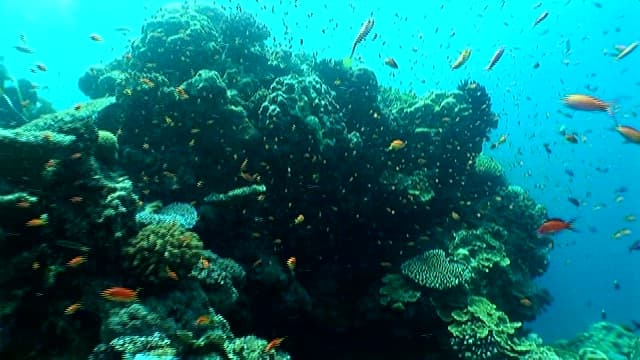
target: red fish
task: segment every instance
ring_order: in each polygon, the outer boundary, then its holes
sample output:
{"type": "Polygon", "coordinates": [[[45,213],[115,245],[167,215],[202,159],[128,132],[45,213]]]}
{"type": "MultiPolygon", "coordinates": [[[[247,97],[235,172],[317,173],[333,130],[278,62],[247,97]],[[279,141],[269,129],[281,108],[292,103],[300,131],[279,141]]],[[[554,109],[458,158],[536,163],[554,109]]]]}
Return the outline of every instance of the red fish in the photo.
{"type": "Polygon", "coordinates": [[[573,227],[573,223],[577,220],[574,218],[570,220],[566,221],[562,219],[558,218],[552,218],[545,221],[537,230],[537,234],[553,234],[565,230],[569,230],[576,231],[573,227]]]}
{"type": "Polygon", "coordinates": [[[353,55],[358,44],[360,43],[367,37],[374,25],[374,18],[370,18],[365,21],[361,27],[361,28],[355,39],[353,44],[351,53],[350,58],[354,56],[353,55]]]}
{"type": "Polygon", "coordinates": [[[486,68],[487,71],[490,71],[496,64],[500,59],[504,53],[504,46],[503,48],[502,46],[498,48],[492,57],[489,63],[486,68]]]}

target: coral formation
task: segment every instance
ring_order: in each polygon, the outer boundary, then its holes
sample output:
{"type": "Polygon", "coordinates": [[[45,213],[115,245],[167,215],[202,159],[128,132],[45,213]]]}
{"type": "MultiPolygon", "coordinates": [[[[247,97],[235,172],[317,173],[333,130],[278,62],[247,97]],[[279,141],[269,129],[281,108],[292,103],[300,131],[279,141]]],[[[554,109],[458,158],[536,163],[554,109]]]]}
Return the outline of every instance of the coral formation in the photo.
{"type": "Polygon", "coordinates": [[[198,220],[198,215],[196,209],[191,204],[185,203],[172,203],[158,210],[153,206],[146,206],[144,210],[137,213],[136,216],[136,222],[144,224],[155,224],[170,223],[174,222],[186,229],[190,229],[195,226],[198,220]]]}
{"type": "Polygon", "coordinates": [[[443,250],[439,249],[430,250],[421,255],[415,257],[408,260],[402,264],[401,269],[403,274],[423,286],[441,290],[455,287],[469,280],[473,276],[470,270],[466,265],[453,261],[448,258],[443,250]]]}
{"type": "Polygon", "coordinates": [[[405,304],[414,303],[420,298],[421,292],[413,287],[410,283],[409,284],[401,274],[386,274],[382,279],[383,286],[379,290],[380,299],[379,300],[381,305],[390,307],[393,311],[401,311],[405,310],[405,304]]]}
{"type": "Polygon", "coordinates": [[[520,328],[522,324],[518,322],[510,322],[508,317],[493,304],[483,297],[469,296],[468,305],[464,310],[456,310],[451,313],[452,323],[447,327],[452,334],[451,345],[466,359],[479,359],[516,358],[529,352],[536,347],[535,343],[528,339],[517,337],[516,330],[520,328]]]}
{"type": "Polygon", "coordinates": [[[198,235],[188,231],[177,222],[152,224],[145,227],[135,236],[123,250],[124,255],[128,258],[131,269],[144,281],[155,283],[168,280],[173,281],[171,274],[173,271],[178,277],[188,274],[198,262],[202,254],[203,245],[198,235]]]}

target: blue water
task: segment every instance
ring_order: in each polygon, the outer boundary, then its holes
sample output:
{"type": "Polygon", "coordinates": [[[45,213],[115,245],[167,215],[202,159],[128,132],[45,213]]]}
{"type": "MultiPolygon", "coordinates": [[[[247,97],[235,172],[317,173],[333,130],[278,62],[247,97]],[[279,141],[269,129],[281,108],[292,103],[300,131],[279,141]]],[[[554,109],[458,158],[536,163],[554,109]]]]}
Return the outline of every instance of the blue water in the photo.
{"type": "MultiPolygon", "coordinates": [[[[630,213],[639,216],[640,145],[624,144],[619,135],[612,131],[613,119],[604,113],[575,112],[563,108],[559,99],[568,93],[588,93],[616,103],[619,108],[615,117],[623,124],[640,127],[640,121],[633,112],[640,112],[640,50],[621,61],[612,60],[613,46],[640,40],[637,15],[640,11],[640,1],[625,0],[597,3],[593,1],[544,1],[538,9],[532,7],[538,1],[443,1],[417,5],[413,2],[385,1],[220,1],[219,5],[251,12],[270,28],[275,42],[289,44],[294,52],[317,53],[329,58],[343,58],[349,54],[353,37],[364,20],[374,14],[377,40],[360,43],[356,53],[356,65],[374,69],[380,83],[421,94],[437,89],[451,90],[463,79],[471,78],[486,86],[492,98],[494,110],[501,116],[499,128],[492,133],[493,141],[505,133],[508,138],[507,143],[489,152],[504,164],[510,181],[527,189],[537,201],[546,206],[550,215],[565,218],[578,217],[575,226],[580,231],[557,234],[550,270],[538,282],[550,290],[555,299],[553,305],[530,326],[547,340],[570,337],[601,318],[603,309],[609,321],[627,324],[632,319],[640,320],[639,252],[630,254],[626,249],[640,234],[639,222],[627,222],[622,218],[630,213]],[[450,65],[462,50],[468,47],[473,51],[469,62],[460,69],[451,72],[450,65]],[[571,145],[558,133],[561,126],[586,137],[586,142],[571,145]],[[505,46],[505,55],[490,73],[483,69],[498,46],[505,46]],[[615,240],[611,234],[622,228],[632,229],[632,235],[615,240]],[[385,57],[392,57],[400,64],[397,71],[382,64],[385,57]],[[534,29],[532,23],[545,9],[551,15],[534,29]],[[616,201],[615,188],[628,187],[623,200],[616,201]],[[566,200],[569,195],[582,201],[577,209],[566,200]],[[548,143],[552,151],[549,156],[544,150],[543,143],[548,143]],[[559,109],[574,116],[570,119],[560,114],[559,109]],[[613,280],[619,281],[620,290],[614,289],[613,280]],[[573,178],[565,173],[567,168],[574,172],[573,178]]],[[[1,2],[0,53],[13,76],[27,78],[45,87],[40,93],[59,109],[87,100],[77,87],[77,80],[90,65],[110,62],[127,51],[129,41],[139,34],[140,25],[162,5],[162,1],[9,0],[1,2]],[[18,44],[22,33],[36,54],[21,54],[12,47],[18,44]],[[48,72],[30,73],[35,61],[46,64],[48,72]],[[92,42],[89,33],[98,33],[104,37],[104,42],[92,42]],[[124,25],[132,30],[126,35],[114,29],[124,25]]]]}

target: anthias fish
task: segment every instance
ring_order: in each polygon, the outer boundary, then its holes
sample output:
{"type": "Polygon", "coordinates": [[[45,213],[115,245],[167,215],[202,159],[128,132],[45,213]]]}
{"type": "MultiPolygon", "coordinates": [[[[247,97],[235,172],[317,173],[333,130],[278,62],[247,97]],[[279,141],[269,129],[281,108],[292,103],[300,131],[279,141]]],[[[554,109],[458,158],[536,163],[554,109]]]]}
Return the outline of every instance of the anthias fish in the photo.
{"type": "Polygon", "coordinates": [[[537,230],[537,234],[553,234],[565,230],[569,230],[576,231],[573,227],[573,223],[575,222],[576,218],[566,221],[559,218],[552,218],[545,221],[537,230]]]}
{"type": "Polygon", "coordinates": [[[351,49],[350,59],[354,55],[356,47],[360,43],[367,37],[374,25],[374,20],[373,18],[369,18],[364,22],[353,43],[352,50],[351,49]]]}

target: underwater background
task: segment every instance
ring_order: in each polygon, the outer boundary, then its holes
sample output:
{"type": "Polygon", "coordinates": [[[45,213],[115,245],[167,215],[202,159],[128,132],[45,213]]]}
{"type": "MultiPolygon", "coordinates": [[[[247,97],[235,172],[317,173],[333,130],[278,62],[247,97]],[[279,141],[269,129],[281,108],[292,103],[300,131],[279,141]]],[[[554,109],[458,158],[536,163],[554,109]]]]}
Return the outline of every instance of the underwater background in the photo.
{"type": "MultiPolygon", "coordinates": [[[[2,1],[1,63],[12,78],[28,80],[37,94],[9,103],[23,114],[15,121],[1,122],[0,158],[3,262],[0,346],[3,358],[213,358],[386,358],[553,359],[640,358],[638,340],[640,287],[638,237],[638,141],[626,141],[615,129],[619,124],[639,129],[640,52],[615,60],[621,49],[640,40],[635,15],[640,12],[640,1],[496,1],[390,2],[226,1],[213,2],[103,1],[2,1]],[[568,94],[587,94],[610,103],[612,112],[575,110],[562,103],[568,94]],[[575,219],[571,229],[548,235],[535,234],[546,218],[575,219]],[[178,245],[148,245],[155,236],[179,239],[178,245]],[[505,52],[489,72],[486,65],[500,46],[505,52]],[[451,68],[465,48],[472,52],[459,68],[451,68]],[[365,20],[376,19],[372,29],[358,41],[365,20]],[[153,325],[127,326],[138,317],[153,325]],[[483,308],[498,325],[477,314],[483,308]]],[[[3,87],[8,96],[15,81],[6,78],[3,87]]]]}

